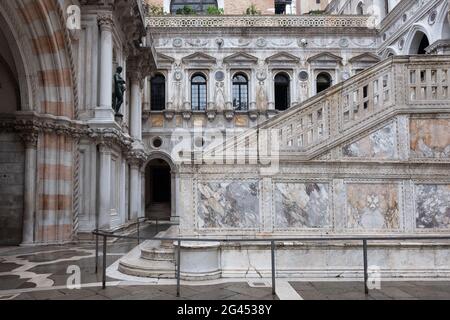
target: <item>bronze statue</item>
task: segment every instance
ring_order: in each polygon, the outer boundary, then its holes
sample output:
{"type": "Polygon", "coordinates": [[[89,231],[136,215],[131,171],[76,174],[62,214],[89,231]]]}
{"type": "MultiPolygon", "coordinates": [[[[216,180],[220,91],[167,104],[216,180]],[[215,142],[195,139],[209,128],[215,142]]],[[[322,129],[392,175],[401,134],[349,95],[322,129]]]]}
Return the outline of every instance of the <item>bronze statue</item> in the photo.
{"type": "Polygon", "coordinates": [[[122,78],[121,74],[123,70],[123,68],[119,66],[116,70],[116,72],[114,76],[114,85],[113,104],[113,108],[116,114],[116,115],[120,115],[120,109],[123,103],[124,99],[124,93],[126,90],[126,83],[124,79],[122,78]]]}

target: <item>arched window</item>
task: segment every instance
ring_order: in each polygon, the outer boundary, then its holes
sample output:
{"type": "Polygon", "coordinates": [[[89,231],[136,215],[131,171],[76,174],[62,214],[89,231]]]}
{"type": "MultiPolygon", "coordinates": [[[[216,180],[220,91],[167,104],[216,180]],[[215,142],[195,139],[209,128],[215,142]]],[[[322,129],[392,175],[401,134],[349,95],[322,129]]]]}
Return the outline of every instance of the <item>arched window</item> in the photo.
{"type": "Polygon", "coordinates": [[[286,110],[289,108],[290,102],[290,81],[289,76],[283,73],[280,73],[275,76],[275,109],[281,111],[286,110]]]}
{"type": "Polygon", "coordinates": [[[165,100],[165,78],[162,74],[158,74],[151,79],[151,110],[156,111],[164,110],[165,108],[166,101],[165,100]]]}
{"type": "Polygon", "coordinates": [[[356,11],[357,15],[364,15],[364,5],[361,1],[357,6],[356,11]]]}
{"type": "Polygon", "coordinates": [[[207,83],[206,78],[204,75],[200,74],[195,74],[192,76],[191,83],[191,101],[192,109],[195,110],[206,110],[207,102],[207,83]]]}
{"type": "Polygon", "coordinates": [[[236,74],[233,78],[232,82],[233,88],[233,106],[235,110],[248,110],[248,81],[246,76],[242,74],[236,74]]]}
{"type": "Polygon", "coordinates": [[[317,93],[319,93],[331,87],[332,83],[332,80],[331,75],[325,72],[321,72],[317,77],[316,81],[317,89],[317,93]]]}

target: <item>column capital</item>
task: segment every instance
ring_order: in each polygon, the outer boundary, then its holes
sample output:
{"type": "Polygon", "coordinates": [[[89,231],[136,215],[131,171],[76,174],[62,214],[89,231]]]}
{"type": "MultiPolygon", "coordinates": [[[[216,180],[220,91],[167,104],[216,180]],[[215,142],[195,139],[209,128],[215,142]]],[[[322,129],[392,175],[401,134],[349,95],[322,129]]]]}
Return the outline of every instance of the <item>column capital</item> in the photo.
{"type": "Polygon", "coordinates": [[[36,149],[37,148],[38,138],[38,132],[34,131],[27,131],[19,133],[20,138],[22,139],[24,143],[26,148],[32,148],[36,149]]]}
{"type": "Polygon", "coordinates": [[[111,143],[106,141],[101,141],[98,145],[99,151],[100,153],[105,154],[111,154],[112,152],[111,143]]]}
{"type": "Polygon", "coordinates": [[[126,154],[126,158],[131,167],[140,168],[144,163],[146,154],[141,150],[131,150],[126,154]]]}
{"type": "Polygon", "coordinates": [[[107,13],[100,13],[102,14],[98,14],[97,19],[98,25],[100,26],[101,30],[112,30],[112,29],[114,25],[114,21],[112,15],[113,14],[107,13]]]}

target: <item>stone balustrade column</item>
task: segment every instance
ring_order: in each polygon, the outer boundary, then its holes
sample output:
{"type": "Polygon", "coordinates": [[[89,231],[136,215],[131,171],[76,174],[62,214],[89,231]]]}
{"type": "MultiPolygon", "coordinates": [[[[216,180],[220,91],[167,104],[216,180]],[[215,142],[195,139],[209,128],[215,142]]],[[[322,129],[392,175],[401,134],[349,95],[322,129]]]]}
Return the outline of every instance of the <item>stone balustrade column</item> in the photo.
{"type": "Polygon", "coordinates": [[[100,161],[99,165],[98,198],[98,229],[109,229],[110,225],[111,217],[111,205],[110,201],[111,195],[111,158],[112,152],[109,146],[105,144],[100,144],[99,147],[100,161]]]}
{"type": "Polygon", "coordinates": [[[98,22],[100,29],[100,63],[99,86],[99,94],[100,92],[99,105],[95,111],[95,118],[104,121],[114,121],[114,112],[112,108],[112,98],[113,90],[112,92],[113,70],[113,37],[112,33],[113,29],[113,22],[112,15],[100,15],[98,18],[98,22]]]}
{"type": "Polygon", "coordinates": [[[26,245],[34,243],[35,210],[36,196],[36,184],[37,162],[37,150],[38,134],[33,132],[34,133],[27,133],[20,136],[23,138],[25,145],[25,165],[24,188],[24,207],[22,244],[26,245]]]}

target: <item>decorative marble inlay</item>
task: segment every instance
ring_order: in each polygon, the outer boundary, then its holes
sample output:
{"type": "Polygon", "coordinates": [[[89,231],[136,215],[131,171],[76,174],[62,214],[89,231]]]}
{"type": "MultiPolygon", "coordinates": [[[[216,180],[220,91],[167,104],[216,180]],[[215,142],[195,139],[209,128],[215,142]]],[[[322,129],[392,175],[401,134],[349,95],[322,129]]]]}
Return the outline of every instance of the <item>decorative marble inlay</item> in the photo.
{"type": "Polygon", "coordinates": [[[198,195],[199,203],[198,208],[199,228],[249,228],[254,229],[259,228],[260,221],[259,212],[259,185],[257,181],[244,181],[243,180],[230,182],[198,182],[198,195]]]}
{"type": "Polygon", "coordinates": [[[414,158],[450,158],[450,119],[410,119],[411,155],[414,158]]]}
{"type": "Polygon", "coordinates": [[[397,154],[396,149],[396,123],[394,122],[367,136],[356,142],[346,146],[343,149],[343,155],[346,157],[374,158],[379,159],[395,159],[397,154]]]}
{"type": "Polygon", "coordinates": [[[450,229],[450,185],[423,184],[421,185],[417,185],[415,190],[416,196],[416,227],[423,229],[450,229]]]}
{"type": "Polygon", "coordinates": [[[378,230],[385,229],[399,229],[400,225],[399,211],[399,186],[396,184],[386,184],[352,183],[347,185],[347,227],[350,229],[378,230]]]}
{"type": "Polygon", "coordinates": [[[164,125],[164,116],[162,115],[152,115],[151,118],[151,126],[154,127],[163,127],[164,125]]]}
{"type": "Polygon", "coordinates": [[[275,228],[325,228],[331,226],[329,210],[330,193],[328,184],[320,183],[277,183],[274,190],[275,212],[275,228]]]}

